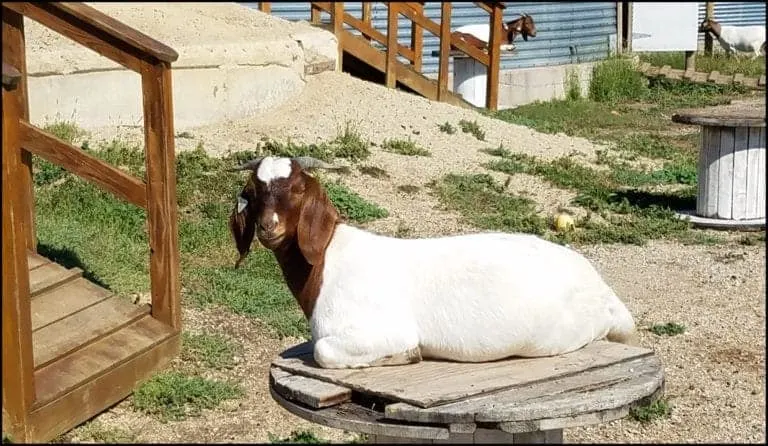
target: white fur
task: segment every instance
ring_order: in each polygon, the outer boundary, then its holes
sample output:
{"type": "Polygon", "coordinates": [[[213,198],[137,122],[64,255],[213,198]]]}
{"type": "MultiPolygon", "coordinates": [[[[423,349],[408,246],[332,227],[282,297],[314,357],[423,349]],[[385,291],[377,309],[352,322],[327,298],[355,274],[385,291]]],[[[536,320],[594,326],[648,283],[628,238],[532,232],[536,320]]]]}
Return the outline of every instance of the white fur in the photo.
{"type": "Polygon", "coordinates": [[[749,52],[753,53],[752,58],[759,57],[761,48],[766,39],[766,26],[733,26],[721,25],[721,30],[720,35],[717,39],[724,50],[729,54],[734,54],[736,51],[749,52]]]}
{"type": "Polygon", "coordinates": [[[275,211],[272,216],[273,223],[278,224],[279,222],[279,218],[277,213],[275,211]]]}
{"type": "Polygon", "coordinates": [[[620,340],[632,337],[635,325],[631,314],[586,258],[571,249],[549,242],[532,235],[493,233],[426,239],[397,239],[377,235],[343,224],[339,224],[326,251],[322,285],[310,322],[315,348],[315,358],[321,366],[331,368],[364,367],[381,358],[419,347],[423,356],[461,361],[489,361],[511,356],[548,356],[572,351],[607,335],[620,340]]]}
{"type": "Polygon", "coordinates": [[[247,206],[248,205],[248,201],[239,194],[238,193],[237,200],[237,213],[241,213],[247,206]]]}
{"type": "Polygon", "coordinates": [[[290,176],[291,172],[291,158],[285,158],[265,157],[260,164],[257,171],[257,178],[267,185],[274,179],[286,178],[290,176]]]}

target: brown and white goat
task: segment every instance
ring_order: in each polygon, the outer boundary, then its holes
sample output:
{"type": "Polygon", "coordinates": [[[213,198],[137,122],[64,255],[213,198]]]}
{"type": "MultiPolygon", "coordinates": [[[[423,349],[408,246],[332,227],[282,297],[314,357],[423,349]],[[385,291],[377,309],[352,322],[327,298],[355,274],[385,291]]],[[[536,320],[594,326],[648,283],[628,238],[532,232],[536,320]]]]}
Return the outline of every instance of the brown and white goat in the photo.
{"type": "MultiPolygon", "coordinates": [[[[522,35],[524,40],[527,41],[529,36],[536,37],[536,29],[534,21],[530,15],[523,13],[519,18],[502,24],[502,31],[504,39],[502,44],[513,45],[514,38],[518,35],[522,35]]],[[[480,49],[486,49],[490,40],[489,24],[474,24],[472,25],[465,25],[456,29],[452,34],[471,45],[480,49]]]]}
{"type": "Polygon", "coordinates": [[[631,314],[585,257],[575,251],[528,234],[487,233],[423,239],[400,239],[377,235],[344,223],[320,184],[305,169],[330,166],[310,158],[265,158],[248,162],[237,169],[252,171],[229,221],[240,256],[236,266],[246,257],[255,234],[263,246],[273,251],[289,287],[309,321],[314,345],[314,359],[325,368],[351,368],[412,363],[424,357],[473,362],[490,361],[512,356],[548,356],[572,351],[603,337],[622,342],[632,342],[636,328],[631,314]]]}
{"type": "Polygon", "coordinates": [[[752,59],[759,57],[761,53],[765,55],[766,27],[761,25],[751,26],[735,26],[723,25],[712,19],[705,19],[700,25],[699,32],[705,33],[709,33],[717,40],[728,55],[735,55],[737,51],[752,53],[752,59]]]}

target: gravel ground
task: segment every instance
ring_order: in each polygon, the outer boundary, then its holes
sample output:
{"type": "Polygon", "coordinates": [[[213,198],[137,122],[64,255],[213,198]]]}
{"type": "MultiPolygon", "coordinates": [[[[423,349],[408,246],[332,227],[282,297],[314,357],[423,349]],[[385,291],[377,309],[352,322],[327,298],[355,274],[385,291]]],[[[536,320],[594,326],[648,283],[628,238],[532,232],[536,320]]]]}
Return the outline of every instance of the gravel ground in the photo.
{"type": "MultiPolygon", "coordinates": [[[[715,247],[656,241],[643,247],[619,245],[583,247],[582,252],[592,261],[627,304],[642,329],[656,323],[677,322],[688,327],[683,335],[663,338],[642,330],[641,345],[655,350],[666,367],[666,395],[673,407],[671,417],[645,425],[626,419],[600,425],[565,430],[565,442],[765,442],[765,247],[730,244],[715,247]]],[[[323,73],[310,79],[303,94],[292,102],[255,118],[202,128],[176,130],[190,132],[193,138],[177,138],[177,150],[188,150],[201,142],[210,153],[221,154],[231,150],[252,149],[263,135],[278,140],[312,142],[335,137],[336,129],[349,120],[357,122],[363,135],[378,145],[367,163],[385,169],[392,178],[379,181],[356,172],[342,180],[363,196],[389,209],[391,216],[367,226],[376,232],[393,233],[404,224],[416,235],[456,234],[477,231],[463,223],[457,215],[438,210],[436,201],[423,190],[409,196],[395,189],[402,184],[422,185],[446,173],[487,172],[480,164],[491,158],[477,150],[500,145],[547,159],[576,151],[589,160],[600,147],[584,139],[540,134],[527,128],[508,124],[476,113],[360,81],[340,73],[323,73]],[[378,147],[385,138],[410,138],[432,152],[432,157],[406,157],[383,152],[378,147]],[[446,135],[437,129],[446,120],[455,125],[461,119],[476,120],[487,135],[484,143],[467,134],[446,135]]],[[[97,418],[105,424],[138,432],[140,442],[225,441],[266,442],[268,432],[282,436],[308,427],[321,437],[336,441],[349,441],[351,434],[307,423],[276,406],[267,391],[267,366],[278,351],[297,340],[277,341],[267,336],[258,322],[223,311],[185,310],[185,324],[190,329],[208,328],[230,334],[245,343],[244,357],[233,373],[244,378],[248,395],[238,406],[204,412],[202,417],[182,422],[164,424],[132,412],[125,401],[97,418]]],[[[527,191],[545,213],[567,206],[572,196],[546,185],[534,177],[515,176],[512,191],[527,191]]],[[[95,131],[92,139],[120,137],[141,141],[141,129],[122,128],[95,131]]]]}

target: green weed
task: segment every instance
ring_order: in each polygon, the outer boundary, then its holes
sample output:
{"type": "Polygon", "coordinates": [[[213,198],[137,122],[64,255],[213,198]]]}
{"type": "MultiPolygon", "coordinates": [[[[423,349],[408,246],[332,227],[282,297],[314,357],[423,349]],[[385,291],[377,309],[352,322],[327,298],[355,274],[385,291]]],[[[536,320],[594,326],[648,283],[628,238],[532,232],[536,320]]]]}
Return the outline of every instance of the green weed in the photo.
{"type": "Polygon", "coordinates": [[[470,121],[462,119],[458,122],[459,126],[464,133],[469,133],[473,135],[477,139],[481,141],[485,141],[485,133],[476,121],[470,121]]]}
{"type": "Polygon", "coordinates": [[[370,221],[388,216],[388,212],[384,209],[375,204],[369,202],[365,200],[357,194],[340,183],[326,182],[324,185],[330,199],[343,217],[358,223],[365,223],[370,221]]]}
{"type": "Polygon", "coordinates": [[[390,176],[385,170],[375,166],[367,165],[361,165],[357,167],[361,173],[378,179],[383,178],[389,178],[390,176]]]}
{"type": "Polygon", "coordinates": [[[686,328],[684,325],[673,322],[668,322],[663,324],[655,324],[648,329],[657,336],[667,335],[665,336],[673,336],[685,333],[686,328]]]}
{"type": "Polygon", "coordinates": [[[456,133],[456,129],[453,125],[448,122],[446,122],[438,126],[439,130],[450,135],[456,133]]]}
{"type": "Polygon", "coordinates": [[[668,417],[671,413],[672,408],[665,399],[660,399],[648,405],[632,408],[630,411],[630,417],[635,420],[644,424],[646,424],[656,420],[668,417]]]}
{"type": "Polygon", "coordinates": [[[407,156],[431,156],[431,152],[428,150],[419,146],[409,138],[407,139],[386,139],[382,144],[382,149],[389,152],[407,156]]]}
{"type": "Polygon", "coordinates": [[[268,438],[271,444],[282,444],[286,443],[293,444],[329,444],[329,441],[318,438],[313,432],[306,430],[300,431],[292,431],[288,437],[280,438],[272,433],[268,433],[268,438]]]}
{"type": "Polygon", "coordinates": [[[219,370],[232,368],[235,364],[234,357],[238,349],[234,342],[223,335],[203,333],[195,334],[186,332],[183,335],[181,358],[186,361],[190,361],[201,362],[208,367],[219,370]]]}

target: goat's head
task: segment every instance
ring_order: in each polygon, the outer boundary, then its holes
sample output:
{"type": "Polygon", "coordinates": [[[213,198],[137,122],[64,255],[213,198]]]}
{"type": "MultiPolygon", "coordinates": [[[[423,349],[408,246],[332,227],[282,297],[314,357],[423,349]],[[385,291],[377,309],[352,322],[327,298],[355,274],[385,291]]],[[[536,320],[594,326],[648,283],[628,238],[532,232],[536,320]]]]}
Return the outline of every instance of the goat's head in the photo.
{"type": "Polygon", "coordinates": [[[700,25],[699,32],[704,33],[711,32],[717,36],[721,35],[720,34],[721,28],[719,24],[715,20],[711,19],[705,19],[700,25]]]}
{"type": "Polygon", "coordinates": [[[505,24],[505,31],[507,35],[507,39],[508,43],[512,43],[517,34],[522,34],[524,40],[527,41],[529,36],[532,37],[536,37],[536,30],[534,21],[532,17],[526,13],[522,13],[520,18],[510,21],[505,24]]]}
{"type": "Polygon", "coordinates": [[[246,184],[238,196],[236,206],[231,213],[229,225],[240,256],[235,264],[236,269],[248,254],[255,235],[262,245],[276,253],[296,243],[307,262],[312,266],[321,262],[326,247],[329,243],[339,216],[319,182],[306,171],[315,168],[333,168],[324,162],[308,157],[285,158],[263,157],[249,161],[233,170],[246,170],[251,172],[246,184]]]}

